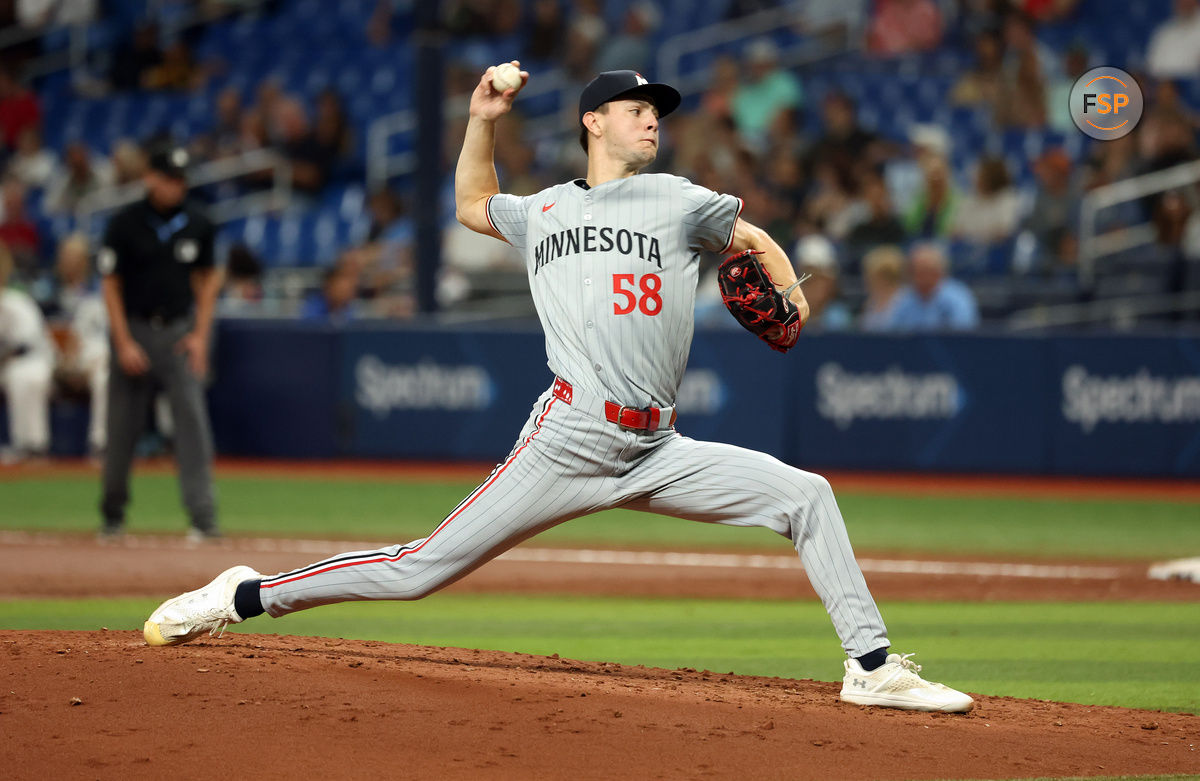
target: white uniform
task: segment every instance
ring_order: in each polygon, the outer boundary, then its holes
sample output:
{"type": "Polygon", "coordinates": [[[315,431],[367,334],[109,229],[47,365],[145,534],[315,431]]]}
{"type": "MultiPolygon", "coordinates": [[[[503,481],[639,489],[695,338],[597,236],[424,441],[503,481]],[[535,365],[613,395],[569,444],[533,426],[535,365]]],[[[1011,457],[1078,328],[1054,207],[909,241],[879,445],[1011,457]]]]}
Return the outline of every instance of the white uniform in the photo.
{"type": "Polygon", "coordinates": [[[39,308],[29,294],[13,289],[0,290],[0,385],[7,399],[9,418],[9,436],[11,444],[18,452],[43,453],[48,452],[50,441],[49,416],[49,402],[54,361],[54,355],[45,321],[39,308]]]}
{"type": "Polygon", "coordinates": [[[107,401],[110,364],[110,341],[108,331],[107,314],[102,296],[96,292],[87,291],[77,295],[72,295],[62,302],[78,351],[68,359],[65,355],[60,360],[64,367],[81,372],[87,379],[90,396],[89,447],[95,452],[104,449],[107,439],[107,401]]]}
{"type": "Polygon", "coordinates": [[[674,431],[674,403],[690,350],[700,251],[727,251],[742,202],[665,174],[642,174],[587,189],[582,180],[554,186],[530,197],[494,195],[487,204],[488,221],[525,257],[533,298],[546,335],[547,364],[559,379],[538,399],[509,457],[425,539],[379,550],[349,553],[263,580],[258,594],[267,613],[276,616],[319,605],[351,600],[418,599],[456,580],[512,546],[559,523],[600,510],[619,507],[736,526],[765,526],[793,542],[848,654],[857,657],[889,645],[883,622],[857,565],[833,494],[825,478],[790,467],[767,455],[729,445],[694,441],[674,431]]]}

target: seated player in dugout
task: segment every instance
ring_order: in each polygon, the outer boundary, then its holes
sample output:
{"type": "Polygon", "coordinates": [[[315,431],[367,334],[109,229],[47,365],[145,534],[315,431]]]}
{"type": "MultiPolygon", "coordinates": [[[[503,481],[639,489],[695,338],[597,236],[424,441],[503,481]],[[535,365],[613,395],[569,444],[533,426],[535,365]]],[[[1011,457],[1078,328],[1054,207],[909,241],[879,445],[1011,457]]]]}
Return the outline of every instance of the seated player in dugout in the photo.
{"type": "Polygon", "coordinates": [[[841,698],[848,703],[962,713],[974,704],[968,695],[922,678],[910,655],[890,654],[885,625],[855,558],[829,481],[753,450],[691,439],[676,431],[674,403],[690,350],[700,252],[736,253],[720,267],[723,299],[740,322],[781,352],[795,344],[809,310],[787,255],[764,231],[739,217],[742,201],[668,174],[639,174],[659,154],[659,121],[680,105],[678,91],[628,70],[600,73],[580,94],[578,121],[588,161],[587,175],[523,198],[501,193],[493,161],[495,128],[529,78],[513,64],[484,72],[473,93],[455,181],[457,217],[467,227],[511,244],[524,257],[554,379],[534,404],[509,456],[423,539],[375,550],[350,552],[268,578],[246,565],[230,568],[204,587],[169,600],[151,614],[143,632],[150,645],[175,645],[264,613],[277,617],[322,605],[359,600],[415,600],[431,594],[530,537],[571,519],[616,506],[707,523],[767,527],[792,541],[847,653],[841,698]]]}

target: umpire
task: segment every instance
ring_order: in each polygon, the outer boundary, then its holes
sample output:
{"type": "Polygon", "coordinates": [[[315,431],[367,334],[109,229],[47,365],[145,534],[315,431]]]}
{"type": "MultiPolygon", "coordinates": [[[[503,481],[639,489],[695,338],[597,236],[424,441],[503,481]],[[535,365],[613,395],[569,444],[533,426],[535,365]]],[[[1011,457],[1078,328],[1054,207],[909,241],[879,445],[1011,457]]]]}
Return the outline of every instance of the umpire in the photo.
{"type": "Polygon", "coordinates": [[[221,279],[214,266],[214,226],[198,208],[186,201],[188,153],[183,148],[161,147],[151,151],[145,182],[146,198],[115,213],[109,221],[98,260],[113,345],[109,390],[107,446],[103,463],[102,537],[115,537],[123,532],[133,454],[157,391],[165,390],[174,422],[174,453],[179,468],[182,498],[191,521],[190,539],[201,540],[219,536],[212,480],[213,444],[202,383],[208,369],[209,339],[221,279]]]}

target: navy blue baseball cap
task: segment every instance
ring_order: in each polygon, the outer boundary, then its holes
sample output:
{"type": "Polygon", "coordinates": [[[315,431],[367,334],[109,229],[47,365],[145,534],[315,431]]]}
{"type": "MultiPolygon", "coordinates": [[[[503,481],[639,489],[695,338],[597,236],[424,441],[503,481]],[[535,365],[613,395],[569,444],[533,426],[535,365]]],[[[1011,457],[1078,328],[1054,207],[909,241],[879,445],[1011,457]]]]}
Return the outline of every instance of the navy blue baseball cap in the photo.
{"type": "Polygon", "coordinates": [[[579,119],[581,123],[585,114],[598,108],[605,103],[622,97],[627,93],[636,92],[646,94],[658,110],[659,117],[663,117],[675,110],[681,104],[681,95],[676,89],[666,84],[650,82],[639,73],[631,70],[615,70],[601,73],[588,84],[581,93],[579,104],[579,119]]]}

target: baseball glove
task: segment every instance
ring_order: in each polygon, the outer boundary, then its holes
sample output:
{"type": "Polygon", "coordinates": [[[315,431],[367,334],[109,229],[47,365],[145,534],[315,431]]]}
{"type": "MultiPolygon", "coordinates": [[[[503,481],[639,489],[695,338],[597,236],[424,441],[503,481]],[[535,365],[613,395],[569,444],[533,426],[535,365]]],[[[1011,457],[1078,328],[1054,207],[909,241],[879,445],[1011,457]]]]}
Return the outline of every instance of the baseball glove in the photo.
{"type": "Polygon", "coordinates": [[[796,344],[802,326],[798,308],[787,296],[792,288],[782,293],[777,290],[767,270],[755,256],[763,253],[757,250],[745,250],[726,259],[718,268],[718,279],[724,304],[740,324],[763,340],[776,351],[785,352],[796,344]]]}

